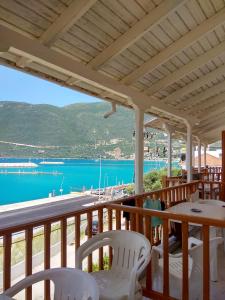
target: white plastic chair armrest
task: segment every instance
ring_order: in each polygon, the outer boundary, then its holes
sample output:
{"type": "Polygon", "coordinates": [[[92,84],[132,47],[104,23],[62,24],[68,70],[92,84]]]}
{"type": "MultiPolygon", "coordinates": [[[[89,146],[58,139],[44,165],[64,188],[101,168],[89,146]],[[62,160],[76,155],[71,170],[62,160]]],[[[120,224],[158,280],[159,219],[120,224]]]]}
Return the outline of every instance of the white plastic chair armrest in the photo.
{"type": "Polygon", "coordinates": [[[163,248],[157,246],[153,246],[152,249],[153,253],[154,251],[157,252],[161,257],[163,254],[163,248]]]}
{"type": "Polygon", "coordinates": [[[111,244],[109,239],[97,240],[99,239],[93,240],[95,237],[90,239],[82,245],[76,250],[75,261],[75,267],[81,269],[82,269],[82,260],[94,251],[100,248],[111,244]]]}
{"type": "Polygon", "coordinates": [[[191,245],[201,245],[202,243],[202,241],[194,237],[189,237],[188,240],[188,249],[190,249],[194,246],[191,245]]]}

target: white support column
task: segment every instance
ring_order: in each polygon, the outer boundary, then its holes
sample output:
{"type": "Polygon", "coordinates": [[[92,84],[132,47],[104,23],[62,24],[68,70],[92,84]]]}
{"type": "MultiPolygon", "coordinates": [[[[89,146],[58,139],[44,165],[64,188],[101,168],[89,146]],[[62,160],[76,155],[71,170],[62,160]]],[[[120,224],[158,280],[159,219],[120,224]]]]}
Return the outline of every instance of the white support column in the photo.
{"type": "Polygon", "coordinates": [[[167,172],[167,176],[170,177],[172,176],[172,135],[171,131],[167,131],[168,137],[168,163],[167,172]]]}
{"type": "Polygon", "coordinates": [[[202,172],[201,171],[201,141],[202,140],[198,139],[198,173],[202,172]]]}
{"type": "Polygon", "coordinates": [[[170,177],[172,176],[172,138],[173,128],[166,123],[163,123],[163,127],[165,130],[167,134],[168,148],[168,163],[167,172],[167,176],[170,177]]]}
{"type": "Polygon", "coordinates": [[[194,169],[195,165],[195,144],[193,143],[193,139],[192,142],[192,166],[194,169]]]}
{"type": "Polygon", "coordinates": [[[187,137],[186,154],[186,162],[187,178],[187,182],[190,182],[192,179],[192,128],[190,124],[188,122],[187,125],[187,137]]]}
{"type": "Polygon", "coordinates": [[[206,168],[206,154],[207,146],[208,145],[204,144],[204,168],[206,168]]]}
{"type": "Polygon", "coordinates": [[[144,149],[144,139],[143,135],[144,125],[144,111],[139,108],[140,107],[135,107],[135,194],[139,194],[143,192],[143,169],[144,149]]]}

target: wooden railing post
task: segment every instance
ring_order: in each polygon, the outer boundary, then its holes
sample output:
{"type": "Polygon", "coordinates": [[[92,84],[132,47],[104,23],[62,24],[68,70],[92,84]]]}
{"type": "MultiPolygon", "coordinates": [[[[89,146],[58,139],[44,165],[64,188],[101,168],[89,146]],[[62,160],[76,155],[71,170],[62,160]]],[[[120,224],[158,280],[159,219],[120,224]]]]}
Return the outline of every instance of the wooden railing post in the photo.
{"type": "MultiPolygon", "coordinates": [[[[50,259],[51,255],[50,251],[50,247],[51,241],[50,243],[51,229],[51,224],[49,223],[45,225],[44,226],[44,269],[49,269],[50,267],[50,259]]],[[[45,300],[50,300],[50,284],[49,280],[46,280],[44,284],[44,294],[45,300]]]]}
{"type": "Polygon", "coordinates": [[[182,222],[182,245],[183,263],[183,268],[182,273],[183,277],[182,284],[182,300],[188,300],[189,298],[189,291],[188,284],[189,280],[188,275],[188,223],[186,222],[182,222]]]}
{"type": "Polygon", "coordinates": [[[209,226],[207,225],[203,225],[203,265],[203,299],[205,300],[209,300],[210,298],[210,265],[209,246],[209,226]]]}
{"type": "MultiPolygon", "coordinates": [[[[25,232],[26,247],[25,262],[25,276],[28,276],[32,274],[32,247],[33,231],[32,227],[30,228],[28,228],[25,232]]],[[[32,286],[30,287],[28,287],[25,292],[25,296],[26,300],[28,300],[32,299],[32,286]]]]}
{"type": "Polygon", "coordinates": [[[11,284],[11,251],[12,239],[12,235],[10,234],[6,234],[3,238],[3,263],[4,261],[3,270],[3,290],[5,290],[9,288],[11,284]]]}

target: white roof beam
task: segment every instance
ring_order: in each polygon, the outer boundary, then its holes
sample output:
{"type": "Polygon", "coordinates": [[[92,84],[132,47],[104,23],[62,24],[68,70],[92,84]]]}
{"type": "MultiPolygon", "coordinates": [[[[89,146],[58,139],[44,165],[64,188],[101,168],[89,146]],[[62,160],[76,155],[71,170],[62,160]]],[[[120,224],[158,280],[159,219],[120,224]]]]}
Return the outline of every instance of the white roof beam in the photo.
{"type": "Polygon", "coordinates": [[[207,63],[214,58],[218,56],[222,53],[225,52],[225,41],[215,47],[211,49],[202,55],[197,57],[182,67],[175,71],[169,75],[158,81],[145,91],[148,95],[152,95],[154,94],[161,89],[163,89],[184,77],[200,67],[207,63]]]}
{"type": "Polygon", "coordinates": [[[177,104],[176,107],[188,107],[193,105],[199,103],[205,99],[208,99],[209,97],[213,97],[213,96],[218,94],[223,91],[225,91],[225,84],[224,82],[220,82],[222,83],[217,84],[206,90],[201,93],[200,93],[195,96],[194,96],[191,98],[181,102],[182,103],[177,104]]]}
{"type": "Polygon", "coordinates": [[[210,111],[213,111],[215,109],[217,109],[217,105],[221,103],[222,101],[225,106],[225,101],[224,103],[225,97],[225,93],[221,93],[221,94],[215,96],[208,99],[202,103],[200,103],[192,107],[186,112],[190,114],[197,112],[198,110],[201,111],[206,110],[208,111],[204,113],[204,112],[198,114],[198,119],[200,115],[200,119],[203,115],[206,115],[210,108],[210,111]]]}
{"type": "Polygon", "coordinates": [[[199,79],[195,80],[176,91],[163,99],[163,102],[166,103],[171,103],[174,101],[175,101],[185,95],[190,93],[195,90],[198,89],[205,84],[206,84],[211,81],[212,81],[216,80],[214,79],[225,74],[225,65],[223,65],[218,68],[205,75],[201,76],[199,79]]]}
{"type": "Polygon", "coordinates": [[[225,118],[224,111],[220,111],[219,113],[217,110],[217,114],[216,118],[212,119],[212,118],[205,119],[204,121],[200,122],[199,126],[197,127],[200,128],[204,128],[206,126],[210,125],[214,122],[223,117],[224,117],[224,121],[225,123],[225,118]]]}
{"type": "Polygon", "coordinates": [[[201,37],[207,33],[211,31],[221,24],[225,22],[225,9],[222,9],[216,14],[202,23],[191,31],[190,31],[182,37],[163,50],[159,53],[143,64],[138,68],[125,77],[123,78],[123,82],[127,84],[131,84],[146,74],[154,70],[157,66],[161,65],[182,50],[186,49],[188,47],[201,37]]]}
{"type": "Polygon", "coordinates": [[[72,77],[74,77],[90,84],[110,92],[120,94],[131,99],[132,103],[145,109],[153,107],[170,115],[179,119],[186,120],[190,122],[197,122],[196,118],[191,117],[187,117],[187,115],[156,100],[152,97],[148,96],[142,92],[137,91],[121,83],[98,72],[87,66],[49,48],[43,45],[37,40],[33,40],[22,35],[12,30],[0,25],[0,37],[1,43],[10,48],[10,52],[27,58],[40,64],[72,77]]]}
{"type": "Polygon", "coordinates": [[[225,127],[225,119],[223,115],[222,117],[221,117],[215,121],[212,122],[206,126],[204,126],[200,131],[199,129],[199,133],[207,133],[207,132],[215,129],[219,127],[220,126],[224,125],[225,127]]]}
{"type": "Polygon", "coordinates": [[[57,38],[63,33],[67,31],[69,28],[73,26],[75,22],[79,19],[95,4],[96,0],[73,0],[73,1],[64,11],[46,31],[42,34],[40,38],[39,38],[42,43],[46,45],[50,45],[54,43],[57,38]]]}
{"type": "MultiPolygon", "coordinates": [[[[211,108],[210,109],[207,113],[205,113],[198,115],[200,121],[200,125],[204,120],[206,120],[210,118],[216,118],[217,116],[220,112],[224,112],[225,110],[225,102],[221,102],[223,103],[218,104],[215,106],[211,108]]],[[[224,95],[224,101],[225,99],[225,93],[224,95]]]]}
{"type": "Polygon", "coordinates": [[[154,26],[161,22],[165,18],[171,13],[180,5],[188,0],[168,0],[161,3],[158,7],[151,11],[127,31],[123,34],[90,62],[89,65],[96,69],[110,59],[111,59],[126,49],[140,38],[148,31],[154,26]]]}

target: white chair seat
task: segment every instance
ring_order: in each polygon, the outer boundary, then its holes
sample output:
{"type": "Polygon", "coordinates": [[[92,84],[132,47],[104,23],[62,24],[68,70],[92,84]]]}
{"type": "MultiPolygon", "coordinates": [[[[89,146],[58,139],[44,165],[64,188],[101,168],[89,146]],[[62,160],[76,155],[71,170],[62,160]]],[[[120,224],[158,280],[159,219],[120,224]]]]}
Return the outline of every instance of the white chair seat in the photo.
{"type": "MultiPolygon", "coordinates": [[[[170,257],[169,260],[169,271],[170,275],[171,275],[180,279],[182,278],[182,265],[183,265],[182,261],[182,257],[170,257]]],[[[189,255],[188,264],[188,277],[190,277],[193,265],[193,261],[191,257],[189,255]]],[[[163,258],[160,258],[158,263],[160,268],[163,270],[163,258]]]]}
{"type": "MultiPolygon", "coordinates": [[[[96,272],[91,273],[91,274],[95,279],[98,285],[101,297],[101,299],[110,300],[120,299],[123,300],[128,300],[130,287],[129,277],[125,275],[121,274],[115,274],[115,273],[108,270],[106,271],[102,271],[96,272]]],[[[141,287],[140,290],[140,299],[142,298],[141,291],[141,287]]],[[[138,299],[136,295],[135,299],[138,299]]]]}

